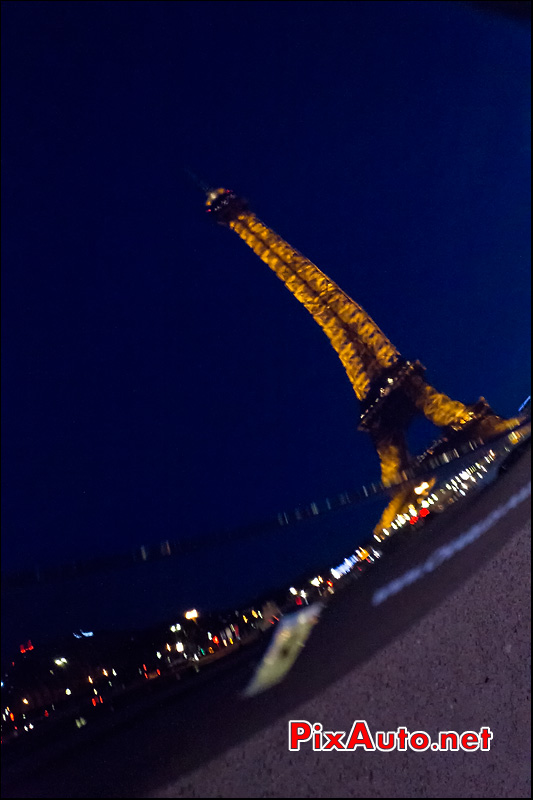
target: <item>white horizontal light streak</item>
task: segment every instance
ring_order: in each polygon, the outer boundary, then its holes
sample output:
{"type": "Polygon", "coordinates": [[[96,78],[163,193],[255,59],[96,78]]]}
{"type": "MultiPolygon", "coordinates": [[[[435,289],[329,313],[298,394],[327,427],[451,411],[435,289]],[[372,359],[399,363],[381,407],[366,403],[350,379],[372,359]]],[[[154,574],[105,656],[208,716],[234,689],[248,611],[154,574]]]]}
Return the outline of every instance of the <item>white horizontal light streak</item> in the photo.
{"type": "Polygon", "coordinates": [[[378,589],[372,597],[372,605],[376,606],[382,603],[391,596],[396,594],[404,588],[420,579],[425,575],[433,571],[444,562],[473,542],[489,529],[510,510],[519,504],[531,494],[531,482],[510,497],[508,501],[494,510],[483,520],[477,523],[450,542],[436,549],[425,562],[414,567],[396,579],[378,589]]]}

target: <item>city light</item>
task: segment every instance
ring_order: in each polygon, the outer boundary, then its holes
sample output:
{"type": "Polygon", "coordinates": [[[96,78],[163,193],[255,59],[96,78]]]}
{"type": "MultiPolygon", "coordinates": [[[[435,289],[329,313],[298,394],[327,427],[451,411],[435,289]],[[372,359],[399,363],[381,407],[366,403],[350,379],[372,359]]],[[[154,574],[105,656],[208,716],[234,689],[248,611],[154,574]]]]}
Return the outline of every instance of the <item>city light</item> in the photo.
{"type": "MultiPolygon", "coordinates": [[[[340,565],[312,578],[302,576],[301,583],[307,591],[290,586],[280,604],[278,617],[271,611],[277,605],[272,599],[255,609],[247,608],[246,613],[225,611],[219,617],[202,613],[201,619],[196,608],[184,613],[184,619],[197,622],[194,626],[185,624],[179,641],[176,634],[183,629],[181,624],[164,624],[154,629],[153,638],[145,639],[131,637],[136,652],[131,683],[151,685],[151,681],[160,677],[162,683],[171,675],[177,679],[193,670],[201,671],[204,664],[229,656],[249,639],[253,641],[264,631],[280,619],[282,615],[297,611],[294,616],[298,618],[319,594],[329,600],[329,593],[333,594],[334,581],[350,575],[347,582],[365,574],[375,561],[387,552],[389,537],[403,529],[406,522],[413,526],[412,536],[418,537],[419,532],[429,530],[423,520],[431,515],[433,520],[442,511],[473,489],[476,481],[496,471],[505,454],[498,444],[498,453],[490,457],[483,454],[478,461],[470,460],[470,466],[464,467],[464,462],[445,476],[423,482],[412,491],[420,496],[410,495],[395,514],[394,521],[387,520],[387,527],[379,528],[379,532],[367,531],[367,548],[358,546],[355,552],[348,555],[340,565]],[[137,676],[137,669],[142,658],[148,661],[137,676]],[[154,651],[161,663],[158,670],[153,663],[154,651]],[[375,542],[383,542],[383,549],[375,549],[375,542]],[[255,621],[251,626],[241,624],[250,621],[252,616],[255,621]],[[166,657],[154,646],[168,651],[166,657]],[[436,483],[433,495],[427,492],[436,483]],[[219,639],[208,627],[218,631],[219,639]],[[175,636],[168,637],[169,628],[175,636]],[[318,594],[308,586],[319,589],[318,594]]],[[[115,660],[115,656],[101,653],[80,657],[76,655],[80,642],[73,643],[69,633],[69,642],[63,645],[56,643],[54,649],[64,649],[70,656],[53,658],[53,650],[41,660],[45,678],[49,680],[48,672],[55,676],[55,683],[50,681],[50,688],[60,711],[69,709],[73,720],[77,709],[76,726],[82,728],[84,718],[79,716],[84,707],[98,706],[104,702],[100,694],[102,676],[118,676],[115,669],[101,667],[101,660],[115,660]],[[74,690],[63,686],[66,681],[59,681],[60,674],[49,668],[51,660],[57,668],[69,667],[64,676],[70,683],[75,680],[74,690]],[[90,683],[94,696],[87,696],[86,682],[90,683]],[[77,677],[69,678],[72,671],[77,677]]],[[[7,691],[15,693],[8,699],[17,706],[17,719],[6,706],[3,718],[13,738],[33,729],[33,725],[20,710],[20,704],[33,707],[25,711],[37,726],[50,714],[44,707],[44,702],[29,684],[19,683],[31,696],[20,698],[21,689],[14,689],[15,684],[6,672],[7,691]],[[19,724],[18,731],[14,726],[15,721],[19,724]]],[[[127,662],[116,662],[121,673],[121,682],[108,681],[113,697],[123,689],[130,689],[127,662]]],[[[35,657],[26,656],[19,661],[26,669],[30,664],[33,670],[35,657]]],[[[511,452],[511,445],[505,444],[505,452],[511,452]]],[[[82,630],[80,636],[90,635],[82,630]]],[[[88,654],[93,648],[87,647],[88,654]]]]}

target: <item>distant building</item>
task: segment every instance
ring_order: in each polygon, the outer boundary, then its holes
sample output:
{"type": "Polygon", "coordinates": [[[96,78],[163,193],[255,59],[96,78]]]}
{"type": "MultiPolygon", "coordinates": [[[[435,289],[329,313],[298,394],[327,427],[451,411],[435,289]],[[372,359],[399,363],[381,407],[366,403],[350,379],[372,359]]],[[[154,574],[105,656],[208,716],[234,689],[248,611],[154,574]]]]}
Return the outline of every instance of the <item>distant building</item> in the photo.
{"type": "Polygon", "coordinates": [[[271,625],[276,623],[281,618],[282,614],[277,604],[273,601],[267,601],[262,607],[261,611],[262,617],[258,626],[260,630],[267,630],[271,625]]]}

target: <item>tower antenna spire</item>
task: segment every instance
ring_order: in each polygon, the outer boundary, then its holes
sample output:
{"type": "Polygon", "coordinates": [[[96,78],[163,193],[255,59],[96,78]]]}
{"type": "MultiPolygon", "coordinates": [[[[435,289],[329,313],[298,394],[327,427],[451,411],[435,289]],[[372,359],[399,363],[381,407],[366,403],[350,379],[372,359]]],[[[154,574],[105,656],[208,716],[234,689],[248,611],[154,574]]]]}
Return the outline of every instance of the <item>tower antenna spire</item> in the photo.
{"type": "MultiPolygon", "coordinates": [[[[438,391],[426,381],[422,364],[405,359],[361,306],[352,299],[330,278],[255,216],[245,201],[229,189],[219,188],[208,192],[206,207],[215,221],[233,230],[277,276],[308,311],[324,331],[338,355],[362,407],[359,429],[369,433],[380,460],[383,485],[391,487],[402,481],[412,462],[407,445],[406,431],[413,417],[420,413],[444,432],[446,438],[466,435],[486,441],[517,426],[520,421],[516,418],[506,420],[498,417],[482,397],[477,403],[468,406],[438,391]]],[[[386,535],[386,530],[396,517],[420,501],[417,492],[409,486],[394,493],[374,532],[379,541],[386,535]]]]}
{"type": "Polygon", "coordinates": [[[185,175],[193,185],[205,194],[211,191],[211,187],[197,176],[189,167],[183,166],[182,170],[185,175]]]}

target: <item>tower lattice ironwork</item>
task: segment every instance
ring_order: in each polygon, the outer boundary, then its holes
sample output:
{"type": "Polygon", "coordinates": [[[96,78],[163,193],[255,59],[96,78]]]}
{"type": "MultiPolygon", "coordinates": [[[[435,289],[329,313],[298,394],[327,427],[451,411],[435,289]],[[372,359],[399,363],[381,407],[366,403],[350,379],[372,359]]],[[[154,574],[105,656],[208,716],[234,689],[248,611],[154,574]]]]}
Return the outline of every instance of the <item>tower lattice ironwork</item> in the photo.
{"type": "MultiPolygon", "coordinates": [[[[229,189],[220,188],[207,191],[206,210],[217,222],[230,228],[268,265],[309,312],[324,331],[338,355],[362,407],[359,429],[369,433],[379,457],[383,484],[392,487],[400,482],[411,461],[406,442],[406,431],[414,415],[421,414],[449,435],[463,432],[473,438],[489,439],[515,427],[520,422],[516,419],[505,420],[494,413],[483,398],[473,405],[466,405],[438,391],[424,379],[425,369],[419,361],[412,362],[404,358],[362,307],[316,266],[257,218],[245,201],[229,189]]],[[[381,533],[412,498],[413,486],[405,486],[394,493],[375,530],[381,533]]]]}

